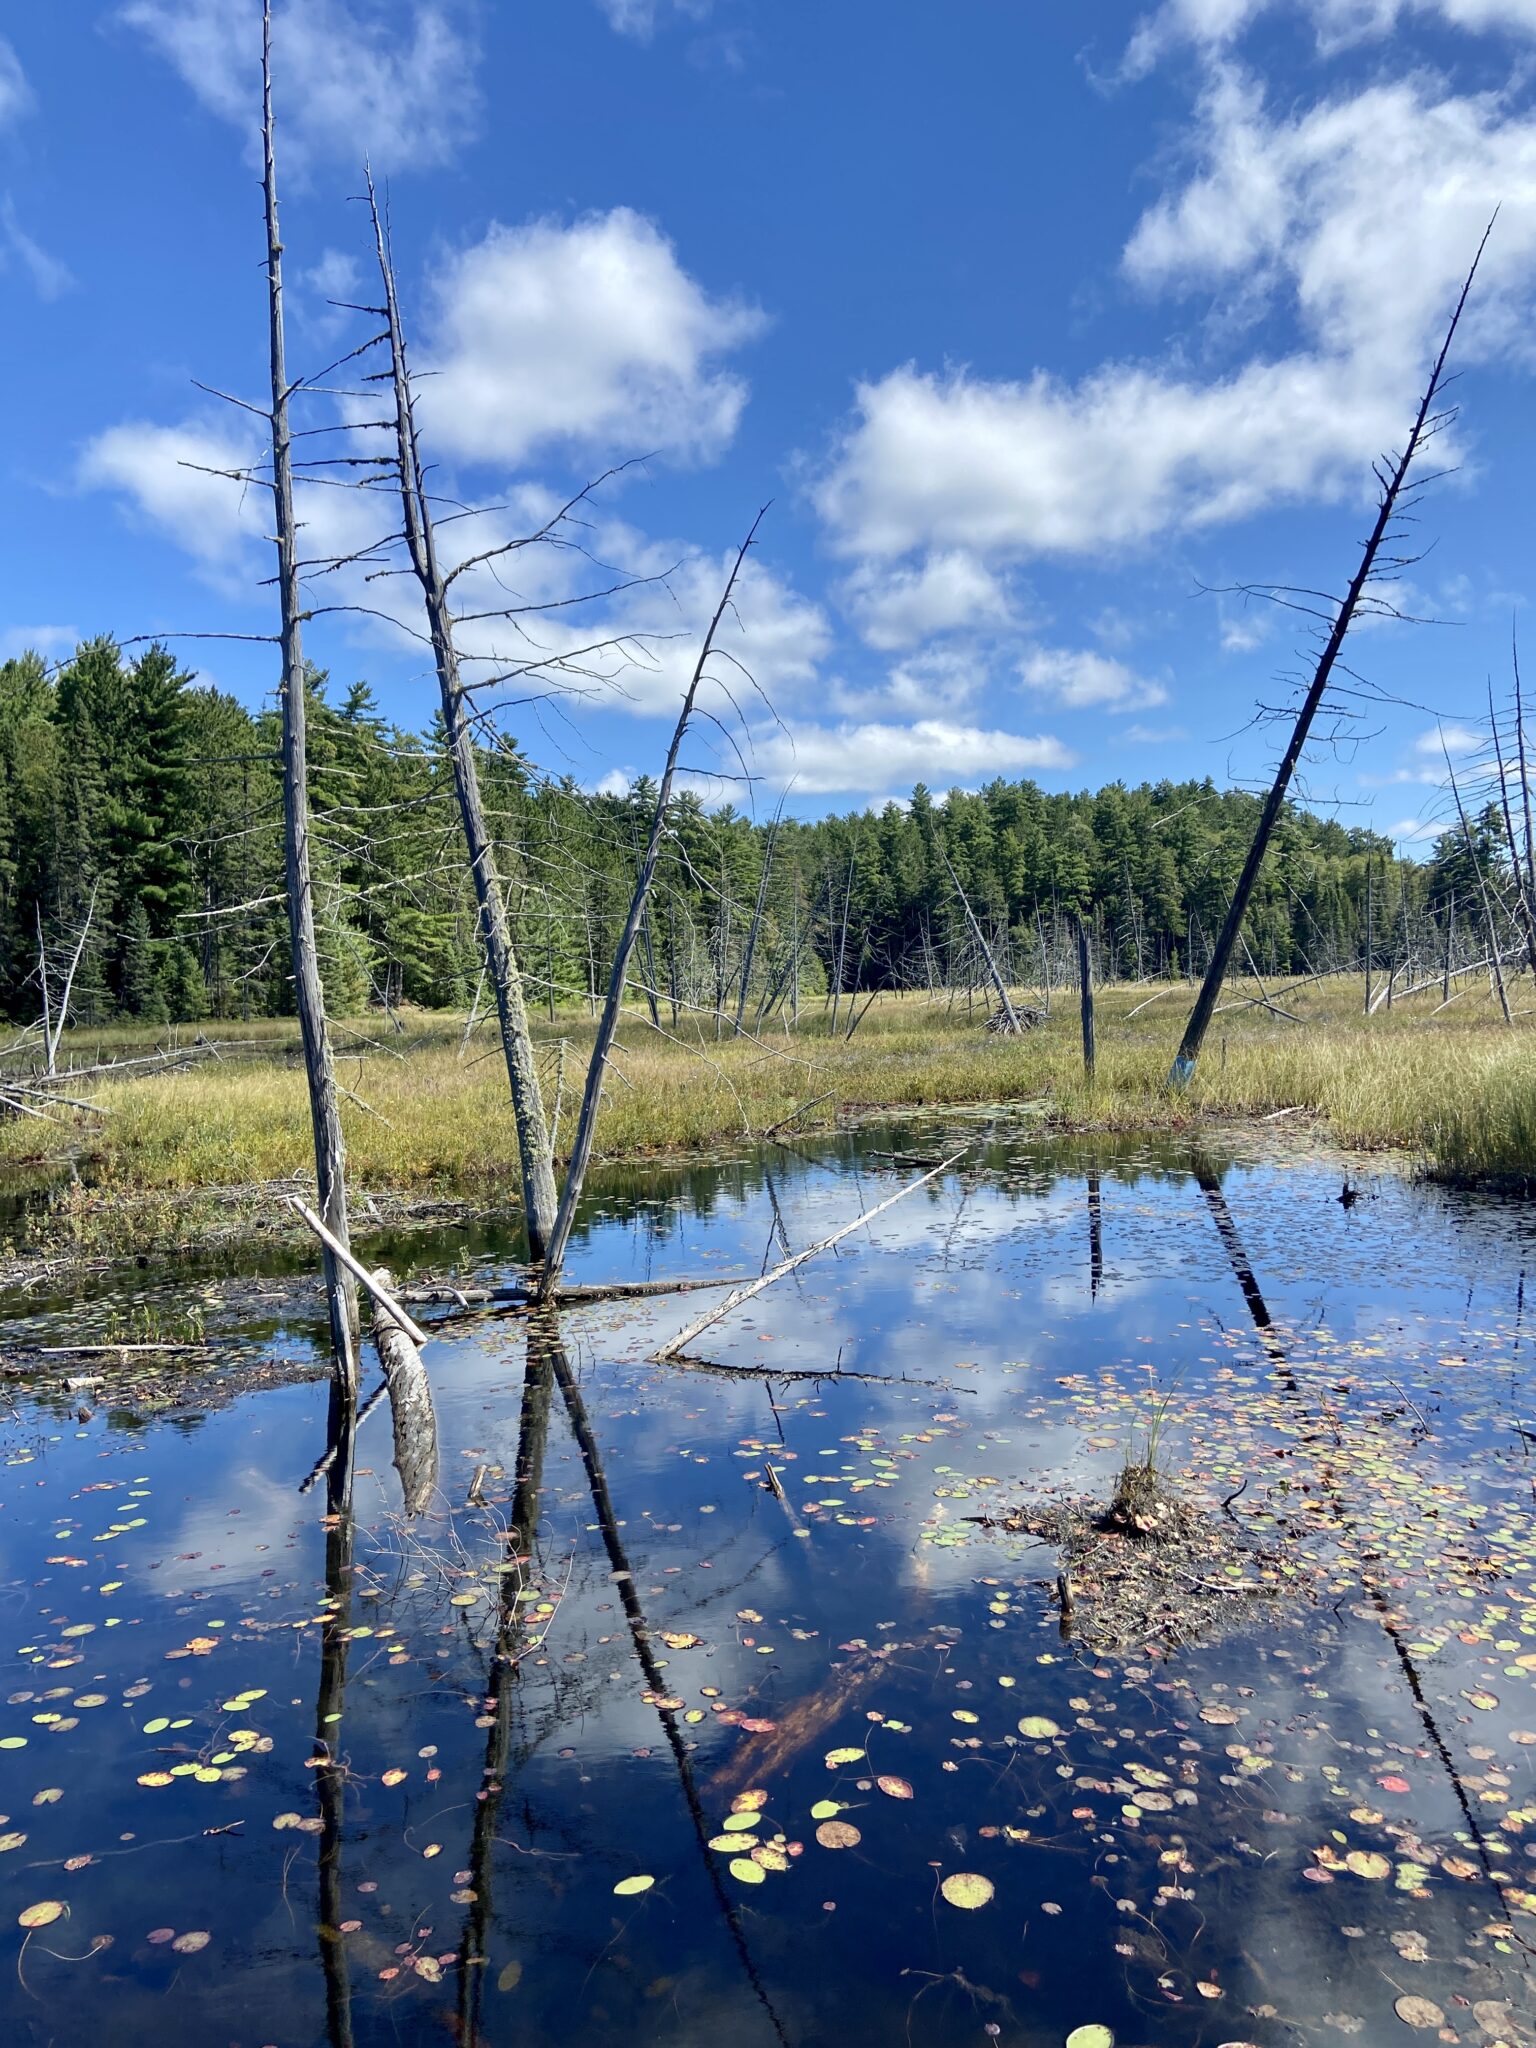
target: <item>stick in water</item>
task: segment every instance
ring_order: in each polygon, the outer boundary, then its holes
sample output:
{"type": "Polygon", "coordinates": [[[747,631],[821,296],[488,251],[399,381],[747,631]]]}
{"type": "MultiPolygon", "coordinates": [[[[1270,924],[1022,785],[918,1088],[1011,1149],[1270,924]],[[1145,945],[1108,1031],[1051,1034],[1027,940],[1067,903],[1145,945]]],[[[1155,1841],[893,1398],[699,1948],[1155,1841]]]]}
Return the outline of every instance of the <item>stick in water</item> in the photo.
{"type": "Polygon", "coordinates": [[[652,1355],[653,1362],[664,1362],[674,1357],[688,1344],[735,1308],[810,1259],[853,1233],[921,1187],[941,1176],[955,1166],[978,1141],[974,1139],[969,1144],[874,1208],[863,1213],[831,1235],[799,1252],[749,1284],[734,1291],[712,1311],[683,1330],[652,1355]]]}
{"type": "Polygon", "coordinates": [[[297,1197],[289,1197],[289,1204],[332,1254],[389,1314],[418,1347],[424,1347],[431,1339],[410,1317],[396,1299],[379,1285],[372,1274],[327,1227],[318,1215],[297,1197]]]}

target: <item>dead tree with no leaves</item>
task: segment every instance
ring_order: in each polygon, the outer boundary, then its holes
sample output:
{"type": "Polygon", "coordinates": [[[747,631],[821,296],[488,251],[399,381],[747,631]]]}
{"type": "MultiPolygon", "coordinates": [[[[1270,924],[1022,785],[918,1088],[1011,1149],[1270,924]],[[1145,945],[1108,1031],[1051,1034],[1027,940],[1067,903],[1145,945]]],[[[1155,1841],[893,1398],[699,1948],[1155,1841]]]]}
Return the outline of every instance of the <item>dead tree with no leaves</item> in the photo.
{"type": "MultiPolygon", "coordinates": [[[[271,53],[271,0],[263,0],[263,152],[270,338],[272,479],[281,617],[282,775],[286,896],[295,990],[311,1112],[319,1210],[328,1228],[344,1246],[348,1241],[344,1143],[316,944],[310,853],[310,815],[306,737],[306,682],[302,643],[302,610],[294,504],[290,404],[293,393],[286,367],[281,240],[277,196],[271,53]]],[[[355,1406],[357,1386],[357,1308],[355,1288],[347,1271],[327,1248],[323,1255],[332,1344],[335,1390],[348,1410],[355,1406]]]]}
{"type": "Polygon", "coordinates": [[[483,947],[494,991],[518,1141],[530,1261],[542,1262],[553,1235],[558,1213],[552,1151],[519,968],[492,836],[483,806],[471,719],[468,715],[448,591],[458,568],[445,575],[440,565],[415,416],[415,404],[391,251],[370,171],[368,196],[383,290],[395,414],[396,466],[410,566],[420,584],[438,677],[445,732],[473,880],[483,947]]]}
{"type": "MultiPolygon", "coordinates": [[[[1374,466],[1380,489],[1377,513],[1354,576],[1331,621],[1321,653],[1270,790],[1209,965],[1169,1075],[1169,1085],[1179,1087],[1190,1082],[1273,831],[1280,816],[1296,768],[1336,666],[1347,633],[1369,597],[1369,587],[1380,569],[1405,567],[1404,557],[1382,557],[1414,465],[1424,445],[1451,421],[1452,412],[1435,410],[1444,385],[1448,357],[1492,226],[1490,222],[1467,275],[1404,448],[1394,462],[1380,461],[1374,466]]],[[[1390,615],[1392,607],[1377,606],[1390,615]]]]}
{"type": "Polygon", "coordinates": [[[557,1219],[536,1296],[545,1302],[555,1290],[591,1157],[606,1068],[620,1016],[630,962],[667,828],[667,817],[680,754],[723,619],[732,604],[735,588],[766,511],[762,508],[736,555],[683,699],[654,806],[648,841],[637,875],[629,911],[614,954],[605,1004],[599,1021],[557,1219]]]}

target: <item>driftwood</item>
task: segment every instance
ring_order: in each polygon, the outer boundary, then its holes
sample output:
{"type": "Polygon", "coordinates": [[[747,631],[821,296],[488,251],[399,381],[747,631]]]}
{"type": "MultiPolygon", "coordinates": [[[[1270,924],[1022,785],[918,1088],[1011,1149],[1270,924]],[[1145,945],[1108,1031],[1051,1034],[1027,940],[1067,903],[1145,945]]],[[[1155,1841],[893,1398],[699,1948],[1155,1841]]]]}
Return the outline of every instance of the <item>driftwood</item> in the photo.
{"type": "Polygon", "coordinates": [[[288,1197],[288,1204],[315,1234],[325,1248],[340,1265],[365,1287],[375,1301],[380,1304],[416,1345],[425,1346],[430,1340],[426,1332],[417,1325],[393,1296],[379,1285],[374,1276],[328,1228],[318,1215],[297,1197],[288,1197]]]}
{"type": "Polygon", "coordinates": [[[700,1358],[676,1356],[663,1361],[671,1367],[734,1379],[791,1383],[845,1380],[871,1384],[900,1384],[913,1385],[957,1395],[975,1395],[979,1389],[957,1386],[947,1381],[906,1375],[863,1372],[841,1367],[813,1368],[787,1368],[738,1366],[700,1358]]]}
{"type": "Polygon", "coordinates": [[[865,1212],[827,1237],[792,1256],[745,1286],[737,1289],[713,1311],[686,1327],[652,1355],[653,1362],[666,1362],[675,1357],[686,1345],[732,1310],[823,1251],[828,1249],[867,1224],[918,1189],[941,1176],[955,1166],[978,1141],[974,1140],[870,1210],[865,1212]]]}
{"type": "Polygon", "coordinates": [[[437,1489],[439,1469],[438,1430],[430,1384],[417,1346],[381,1302],[393,1293],[393,1279],[387,1268],[379,1268],[372,1275],[375,1305],[372,1330],[386,1381],[392,1414],[395,1467],[400,1477],[406,1515],[417,1516],[430,1505],[437,1489]]]}

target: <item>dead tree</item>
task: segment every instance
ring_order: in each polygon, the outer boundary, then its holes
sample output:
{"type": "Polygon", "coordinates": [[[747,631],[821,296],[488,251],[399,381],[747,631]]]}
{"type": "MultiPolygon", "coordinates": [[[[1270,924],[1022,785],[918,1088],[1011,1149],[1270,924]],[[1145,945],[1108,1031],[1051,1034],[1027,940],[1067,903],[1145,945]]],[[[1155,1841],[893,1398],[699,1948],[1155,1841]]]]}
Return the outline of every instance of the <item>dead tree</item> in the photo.
{"type": "Polygon", "coordinates": [[[37,911],[37,930],[46,1076],[56,1077],[58,1052],[68,1020],[73,986],[89,936],[96,902],[97,885],[93,884],[84,920],[59,994],[56,1012],[51,1000],[48,963],[40,906],[37,911]]]}
{"type": "Polygon", "coordinates": [[[1441,743],[1449,780],[1470,862],[1478,883],[1486,937],[1491,961],[1491,973],[1504,1021],[1508,1026],[1513,1023],[1503,976],[1495,918],[1481,862],[1442,732],[1441,743]]]}
{"type": "Polygon", "coordinates": [[[1168,1079],[1171,1086],[1185,1086],[1193,1077],[1200,1052],[1270,840],[1280,816],[1295,771],[1330,682],[1346,637],[1379,567],[1403,568],[1403,557],[1381,558],[1413,466],[1424,444],[1448,424],[1452,413],[1436,411],[1450,352],[1491,228],[1490,222],[1466,278],[1402,453],[1390,466],[1383,458],[1373,466],[1380,488],[1377,513],[1354,576],[1331,621],[1315,670],[1261,813],[1256,831],[1168,1079]]]}
{"type": "Polygon", "coordinates": [[[517,1134],[530,1261],[543,1261],[556,1224],[557,1198],[551,1146],[517,958],[492,836],[486,821],[449,600],[449,585],[465,565],[445,575],[440,565],[415,416],[415,403],[391,252],[370,171],[368,195],[384,297],[395,413],[396,463],[407,552],[422,593],[439,684],[444,727],[476,897],[482,943],[493,986],[517,1134]]]}
{"type": "Polygon", "coordinates": [[[1004,1029],[1008,1035],[1020,1035],[1025,1028],[1016,1010],[1006,983],[945,849],[935,838],[935,846],[950,878],[1000,1001],[1004,1029]]]}
{"type": "MultiPolygon", "coordinates": [[[[344,1140],[317,953],[312,885],[306,721],[306,679],[302,642],[302,607],[294,500],[290,403],[293,393],[286,367],[281,238],[277,194],[271,58],[271,0],[263,0],[263,153],[270,339],[272,480],[281,618],[281,689],[285,883],[294,983],[313,1130],[319,1211],[330,1232],[344,1245],[349,1243],[344,1140]]],[[[327,1248],[323,1257],[333,1355],[334,1386],[346,1408],[356,1406],[358,1309],[355,1288],[345,1268],[327,1248]]]]}
{"type": "Polygon", "coordinates": [[[619,1020],[629,967],[667,827],[667,817],[680,754],[722,622],[732,602],[735,588],[766,511],[766,506],[758,514],[736,556],[683,699],[654,806],[647,845],[640,864],[627,917],[613,957],[606,1000],[599,1022],[555,1227],[549,1242],[536,1298],[547,1301],[557,1283],[591,1157],[606,1068],[619,1020]]]}
{"type": "Polygon", "coordinates": [[[1087,928],[1081,915],[1074,911],[1073,920],[1077,942],[1081,1024],[1085,1078],[1091,1087],[1095,1077],[1096,1057],[1095,1014],[1091,948],[1087,928]]]}

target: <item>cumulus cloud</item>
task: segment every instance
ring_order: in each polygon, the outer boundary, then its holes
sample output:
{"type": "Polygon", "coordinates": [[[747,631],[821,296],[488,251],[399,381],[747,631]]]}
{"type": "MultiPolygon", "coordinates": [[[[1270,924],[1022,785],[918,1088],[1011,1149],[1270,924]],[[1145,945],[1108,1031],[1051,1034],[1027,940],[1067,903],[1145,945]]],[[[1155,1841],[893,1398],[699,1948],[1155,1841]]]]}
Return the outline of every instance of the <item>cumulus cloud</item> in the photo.
{"type": "Polygon", "coordinates": [[[935,635],[959,628],[971,630],[1005,627],[1013,620],[1013,604],[1004,582],[973,554],[960,548],[929,553],[919,563],[891,567],[866,563],[843,585],[842,598],[868,644],[883,651],[913,647],[935,635]]]}
{"type": "MultiPolygon", "coordinates": [[[[1301,9],[1313,23],[1320,46],[1326,51],[1368,39],[1383,37],[1416,18],[1443,27],[1472,32],[1536,33],[1536,0],[1301,0],[1301,9]]],[[[1142,76],[1171,50],[1183,43],[1218,50],[1235,42],[1257,18],[1273,9],[1277,0],[1166,0],[1164,5],[1138,23],[1121,68],[1128,77],[1142,76]]]]}
{"type": "Polygon", "coordinates": [[[1387,835],[1395,841],[1421,841],[1438,837],[1442,828],[1421,818],[1410,817],[1399,820],[1387,828],[1387,835]]]}
{"type": "Polygon", "coordinates": [[[621,456],[657,451],[699,460],[716,454],[732,439],[748,389],[719,359],[763,330],[762,313],[738,301],[712,298],[683,268],[672,245],[655,224],[625,207],[566,225],[549,219],[518,227],[494,226],[483,240],[455,255],[435,279],[428,355],[434,375],[423,388],[422,406],[434,439],[452,455],[517,463],[535,449],[561,443],[621,456]]]}
{"type": "Polygon", "coordinates": [[[1201,103],[1192,169],[1140,220],[1123,254],[1126,279],[1145,293],[1215,288],[1271,309],[1297,329],[1298,346],[1199,377],[1173,361],[1110,362],[1072,382],[1038,369],[1009,381],[907,364],[857,387],[855,413],[814,493],[838,551],[886,566],[959,549],[991,566],[1032,555],[1096,555],[1242,518],[1274,505],[1357,494],[1373,457],[1396,442],[1476,242],[1497,204],[1503,207],[1463,338],[1461,359],[1527,358],[1536,249],[1536,117],[1500,94],[1456,95],[1429,75],[1363,88],[1297,113],[1272,113],[1253,84],[1222,68],[1201,103]]]}
{"type": "MultiPolygon", "coordinates": [[[[274,12],[274,64],[279,118],[289,161],[340,158],[354,166],[365,153],[385,169],[445,163],[478,127],[481,102],[476,77],[477,44],[469,0],[288,0],[274,12]]],[[[148,40],[210,111],[248,133],[259,119],[260,0],[128,0],[119,17],[148,40]]]]}
{"type": "Polygon", "coordinates": [[[1415,753],[1442,759],[1447,752],[1454,757],[1477,752],[1485,743],[1484,736],[1473,728],[1452,722],[1426,730],[1415,740],[1415,753]]]}
{"type": "Polygon", "coordinates": [[[911,787],[919,781],[938,787],[991,780],[997,776],[1071,767],[1074,757],[1054,736],[1029,736],[931,718],[904,724],[878,722],[794,726],[790,737],[779,733],[758,749],[758,764],[770,786],[785,784],[793,777],[797,794],[842,794],[860,796],[911,787]]]}
{"type": "Polygon", "coordinates": [[[141,421],[121,423],[89,441],[79,463],[79,480],[85,487],[110,489],[128,502],[141,518],[162,530],[204,570],[228,572],[269,527],[265,490],[243,487],[208,471],[245,469],[261,455],[255,441],[193,420],[172,427],[141,421]]]}
{"type": "Polygon", "coordinates": [[[1117,659],[1089,650],[1040,648],[1030,651],[1019,663],[1019,676],[1026,687],[1063,706],[1071,709],[1104,708],[1120,711],[1151,708],[1168,701],[1166,688],[1137,674],[1117,659]]]}

